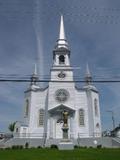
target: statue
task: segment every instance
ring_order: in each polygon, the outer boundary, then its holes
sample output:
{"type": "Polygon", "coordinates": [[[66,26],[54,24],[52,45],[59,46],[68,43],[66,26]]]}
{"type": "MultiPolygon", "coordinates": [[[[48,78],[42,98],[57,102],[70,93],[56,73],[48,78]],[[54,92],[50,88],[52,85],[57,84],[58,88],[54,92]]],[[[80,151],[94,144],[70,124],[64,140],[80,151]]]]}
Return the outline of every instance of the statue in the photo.
{"type": "Polygon", "coordinates": [[[63,127],[68,127],[68,112],[64,110],[63,113],[63,127]]]}

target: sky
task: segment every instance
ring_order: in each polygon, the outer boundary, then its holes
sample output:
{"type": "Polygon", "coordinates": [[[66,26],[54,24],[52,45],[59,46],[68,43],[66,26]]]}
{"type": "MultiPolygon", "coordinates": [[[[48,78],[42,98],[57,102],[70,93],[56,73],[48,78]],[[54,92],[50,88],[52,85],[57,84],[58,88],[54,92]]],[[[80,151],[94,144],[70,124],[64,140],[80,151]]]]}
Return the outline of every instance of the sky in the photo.
{"type": "MultiPolygon", "coordinates": [[[[115,79],[120,80],[120,0],[46,0],[0,0],[0,77],[7,77],[11,76],[28,77],[33,73],[35,63],[37,63],[40,77],[40,80],[50,76],[50,69],[52,65],[53,50],[59,33],[60,15],[63,14],[64,18],[66,36],[71,50],[71,64],[74,69],[74,76],[78,79],[84,78],[86,66],[88,62],[93,78],[93,79],[110,80],[115,79]]],[[[0,82],[0,132],[8,132],[8,125],[12,122],[22,120],[22,116],[24,103],[24,92],[29,85],[29,83],[7,82],[0,82]]],[[[111,113],[107,110],[112,110],[114,114],[116,126],[120,123],[120,83],[95,83],[95,85],[99,91],[100,95],[100,105],[102,124],[103,131],[112,129],[112,124],[111,113]]],[[[83,84],[76,84],[82,88],[83,84]]],[[[46,83],[41,85],[46,87],[46,83]]]]}

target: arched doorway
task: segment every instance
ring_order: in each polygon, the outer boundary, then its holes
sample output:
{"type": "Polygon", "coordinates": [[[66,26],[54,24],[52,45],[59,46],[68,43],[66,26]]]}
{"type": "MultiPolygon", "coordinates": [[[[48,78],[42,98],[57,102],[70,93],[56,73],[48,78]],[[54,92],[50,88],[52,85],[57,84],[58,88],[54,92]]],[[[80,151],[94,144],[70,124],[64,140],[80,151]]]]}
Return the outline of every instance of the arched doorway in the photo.
{"type": "Polygon", "coordinates": [[[68,137],[68,140],[71,136],[71,116],[72,118],[75,112],[76,111],[72,109],[63,105],[60,105],[56,107],[51,109],[50,111],[49,109],[50,116],[52,120],[52,125],[54,126],[50,126],[50,133],[52,133],[52,138],[59,139],[65,139],[63,138],[68,137]],[[66,129],[68,126],[68,130],[66,134],[62,133],[64,132],[63,128],[65,127],[64,122],[64,120],[63,113],[65,110],[68,113],[67,118],[67,124],[66,129]]]}

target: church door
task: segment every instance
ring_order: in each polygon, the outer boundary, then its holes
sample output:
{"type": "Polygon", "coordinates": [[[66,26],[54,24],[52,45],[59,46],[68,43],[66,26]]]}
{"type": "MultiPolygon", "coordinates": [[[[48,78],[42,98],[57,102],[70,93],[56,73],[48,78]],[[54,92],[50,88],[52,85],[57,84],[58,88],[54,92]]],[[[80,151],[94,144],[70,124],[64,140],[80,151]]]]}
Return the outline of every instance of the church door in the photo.
{"type": "Polygon", "coordinates": [[[56,125],[56,138],[61,139],[62,139],[63,135],[62,131],[63,123],[62,122],[58,122],[57,120],[56,125]]]}

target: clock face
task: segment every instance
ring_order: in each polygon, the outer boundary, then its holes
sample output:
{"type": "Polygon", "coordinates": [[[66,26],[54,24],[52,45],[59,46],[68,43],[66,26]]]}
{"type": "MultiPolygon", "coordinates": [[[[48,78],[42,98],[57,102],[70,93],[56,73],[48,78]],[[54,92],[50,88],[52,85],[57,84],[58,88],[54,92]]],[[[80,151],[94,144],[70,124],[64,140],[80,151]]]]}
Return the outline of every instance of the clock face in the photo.
{"type": "Polygon", "coordinates": [[[58,75],[59,78],[65,78],[66,74],[64,72],[60,72],[58,75]]]}
{"type": "Polygon", "coordinates": [[[55,99],[59,102],[64,102],[68,100],[69,96],[69,92],[67,90],[63,89],[60,89],[56,91],[55,95],[55,99]]]}

